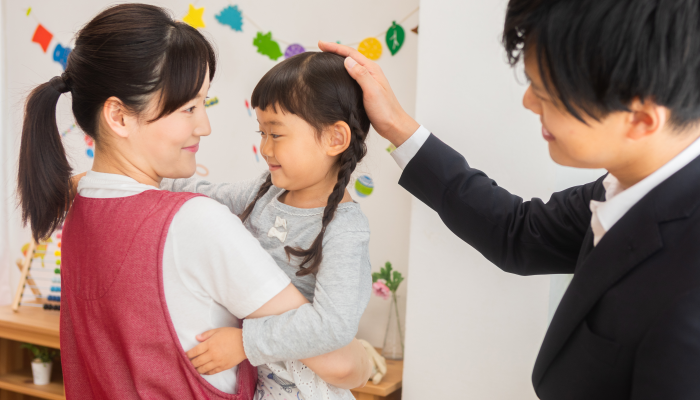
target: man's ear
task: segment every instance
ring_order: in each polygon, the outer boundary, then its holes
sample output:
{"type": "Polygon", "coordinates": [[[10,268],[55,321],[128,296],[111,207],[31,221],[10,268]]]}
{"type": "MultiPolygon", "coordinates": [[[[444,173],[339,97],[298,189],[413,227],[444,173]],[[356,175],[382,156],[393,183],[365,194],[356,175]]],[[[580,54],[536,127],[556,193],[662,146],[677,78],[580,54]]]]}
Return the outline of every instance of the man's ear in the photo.
{"type": "Polygon", "coordinates": [[[327,155],[333,157],[343,153],[350,145],[352,136],[351,130],[348,124],[343,121],[338,121],[326,129],[327,142],[328,146],[326,151],[327,155]]]}
{"type": "Polygon", "coordinates": [[[651,100],[647,100],[643,102],[638,99],[634,99],[629,107],[631,112],[630,120],[631,128],[628,132],[627,137],[633,140],[639,140],[662,131],[665,127],[668,121],[671,112],[666,107],[660,106],[651,100]]]}
{"type": "Polygon", "coordinates": [[[127,126],[127,120],[129,116],[123,103],[118,98],[113,96],[106,100],[103,106],[102,115],[104,121],[109,130],[119,137],[125,138],[129,136],[129,130],[127,126]]]}

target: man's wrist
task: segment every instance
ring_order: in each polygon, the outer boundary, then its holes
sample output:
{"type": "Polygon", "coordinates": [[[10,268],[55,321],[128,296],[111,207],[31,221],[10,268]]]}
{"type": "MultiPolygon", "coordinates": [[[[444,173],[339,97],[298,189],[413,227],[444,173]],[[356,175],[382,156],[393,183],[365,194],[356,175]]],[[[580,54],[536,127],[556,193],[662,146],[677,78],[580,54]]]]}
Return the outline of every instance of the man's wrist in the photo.
{"type": "Polygon", "coordinates": [[[398,148],[412,136],[420,126],[414,119],[407,115],[404,115],[400,120],[393,124],[392,129],[383,136],[390,141],[394,146],[398,148]]]}

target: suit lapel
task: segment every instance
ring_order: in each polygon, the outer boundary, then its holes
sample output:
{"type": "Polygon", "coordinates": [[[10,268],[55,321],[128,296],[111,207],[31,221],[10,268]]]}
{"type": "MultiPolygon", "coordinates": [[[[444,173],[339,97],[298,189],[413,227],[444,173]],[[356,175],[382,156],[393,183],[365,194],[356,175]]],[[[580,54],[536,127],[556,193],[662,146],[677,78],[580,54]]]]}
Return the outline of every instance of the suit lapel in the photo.
{"type": "Polygon", "coordinates": [[[593,237],[590,227],[585,238],[574,277],[561,302],[553,318],[545,337],[533,371],[533,384],[538,386],[547,369],[575,330],[598,301],[606,292],[636,266],[661,249],[663,245],[659,223],[689,216],[696,207],[700,198],[700,185],[689,185],[688,182],[696,182],[700,176],[700,157],[692,162],[651,191],[625,214],[605,235],[598,245],[593,247],[593,237]]]}

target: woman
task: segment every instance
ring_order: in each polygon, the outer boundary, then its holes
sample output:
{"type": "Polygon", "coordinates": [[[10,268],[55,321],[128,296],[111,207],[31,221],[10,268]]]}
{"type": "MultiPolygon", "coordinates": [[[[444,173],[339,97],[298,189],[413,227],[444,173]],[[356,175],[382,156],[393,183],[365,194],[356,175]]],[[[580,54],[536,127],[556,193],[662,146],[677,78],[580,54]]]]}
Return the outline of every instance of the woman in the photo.
{"type": "MultiPolygon", "coordinates": [[[[252,399],[256,376],[249,362],[212,376],[199,376],[183,351],[196,345],[195,335],[210,329],[239,324],[239,319],[279,314],[307,302],[229,209],[205,197],[187,193],[173,193],[156,190],[162,178],[190,177],[195,171],[195,155],[201,137],[211,134],[203,103],[217,66],[213,48],[196,29],[174,20],[161,8],[140,4],[123,4],[103,11],[79,31],[64,74],[34,89],[27,100],[20,153],[19,186],[23,219],[30,222],[34,239],[46,238],[67,217],[63,234],[63,258],[61,332],[62,363],[67,397],[79,399],[108,398],[252,399]],[[72,206],[71,171],[56,126],[56,103],[62,93],[71,92],[74,117],[81,129],[96,141],[94,167],[80,183],[72,206]]],[[[327,355],[305,360],[310,369],[335,385],[359,385],[368,375],[368,362],[361,346],[354,342],[350,346],[327,355]]]]}

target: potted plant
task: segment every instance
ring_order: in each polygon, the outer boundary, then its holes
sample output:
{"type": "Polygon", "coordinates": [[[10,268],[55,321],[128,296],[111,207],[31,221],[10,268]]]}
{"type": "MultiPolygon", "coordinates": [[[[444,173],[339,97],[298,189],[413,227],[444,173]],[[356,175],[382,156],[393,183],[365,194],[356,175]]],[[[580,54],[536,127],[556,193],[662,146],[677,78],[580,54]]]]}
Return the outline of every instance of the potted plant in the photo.
{"type": "Polygon", "coordinates": [[[42,346],[38,346],[26,343],[21,346],[31,351],[33,355],[32,366],[33,379],[35,385],[47,385],[50,381],[52,366],[52,360],[59,354],[59,350],[52,349],[42,346]]]}
{"type": "Polygon", "coordinates": [[[397,271],[392,271],[392,263],[386,262],[385,267],[381,269],[379,273],[373,273],[372,276],[374,294],[387,300],[391,297],[391,302],[387,327],[382,352],[382,356],[389,359],[396,360],[402,360],[404,354],[403,331],[400,319],[396,292],[399,286],[404,279],[401,273],[397,271]]]}

